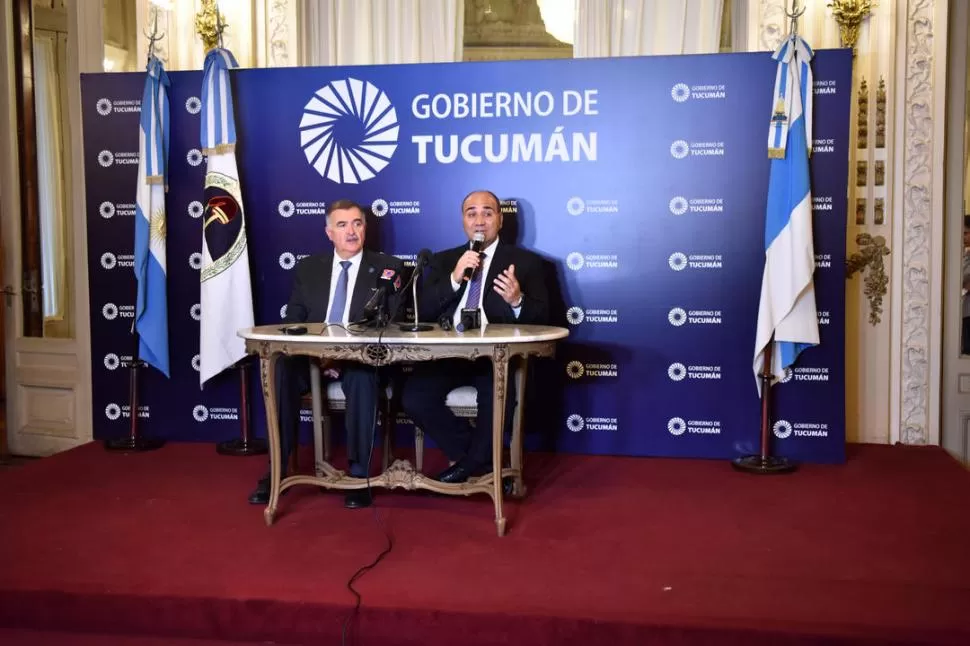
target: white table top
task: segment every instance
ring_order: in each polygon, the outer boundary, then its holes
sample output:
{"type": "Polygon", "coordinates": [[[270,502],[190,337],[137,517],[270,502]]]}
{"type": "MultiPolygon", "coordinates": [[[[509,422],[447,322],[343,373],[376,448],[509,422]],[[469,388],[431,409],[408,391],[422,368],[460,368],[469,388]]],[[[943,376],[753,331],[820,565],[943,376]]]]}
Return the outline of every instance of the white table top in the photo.
{"type": "Polygon", "coordinates": [[[238,336],[248,340],[275,341],[285,341],[289,343],[327,343],[331,344],[360,343],[405,344],[436,345],[483,342],[491,344],[506,344],[553,341],[565,338],[569,335],[568,329],[554,326],[490,324],[485,328],[465,332],[445,331],[435,324],[431,331],[417,332],[400,331],[398,323],[390,324],[382,331],[371,328],[352,327],[349,331],[341,326],[320,323],[288,324],[281,323],[242,329],[237,332],[238,336]],[[302,325],[308,329],[305,334],[284,334],[283,328],[302,325]]]}

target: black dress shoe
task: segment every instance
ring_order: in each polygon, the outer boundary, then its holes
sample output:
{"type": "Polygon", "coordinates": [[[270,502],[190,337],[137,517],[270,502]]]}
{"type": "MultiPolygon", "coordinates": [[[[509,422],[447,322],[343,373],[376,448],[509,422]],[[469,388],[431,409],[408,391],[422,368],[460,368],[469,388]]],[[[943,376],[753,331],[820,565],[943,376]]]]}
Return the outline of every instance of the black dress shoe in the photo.
{"type": "Polygon", "coordinates": [[[460,461],[449,467],[439,474],[436,479],[441,482],[446,483],[461,483],[466,482],[473,474],[473,470],[460,461]]]}
{"type": "MultiPolygon", "coordinates": [[[[257,486],[249,496],[248,501],[250,504],[263,505],[267,505],[269,501],[270,491],[270,477],[267,475],[259,480],[257,486]]],[[[281,496],[287,494],[290,489],[288,489],[281,492],[281,496]]]]}
{"type": "Polygon", "coordinates": [[[349,509],[353,509],[369,507],[372,503],[372,495],[370,489],[362,489],[350,490],[346,493],[344,506],[349,509]]]}

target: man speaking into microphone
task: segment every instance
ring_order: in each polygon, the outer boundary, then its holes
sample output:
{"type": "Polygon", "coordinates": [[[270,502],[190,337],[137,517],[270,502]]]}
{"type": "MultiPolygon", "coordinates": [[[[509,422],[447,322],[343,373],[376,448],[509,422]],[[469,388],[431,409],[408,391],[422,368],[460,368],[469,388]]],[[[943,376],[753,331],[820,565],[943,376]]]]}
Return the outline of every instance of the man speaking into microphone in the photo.
{"type": "MultiPolygon", "coordinates": [[[[498,241],[503,222],[499,198],[490,191],[474,191],[464,198],[461,209],[463,226],[467,242],[457,247],[437,253],[431,258],[428,276],[419,293],[419,313],[421,320],[441,322],[443,328],[452,328],[463,334],[477,334],[476,328],[494,324],[548,324],[549,298],[541,258],[531,251],[498,241]]],[[[456,483],[491,471],[493,373],[490,358],[485,357],[475,360],[453,359],[417,363],[403,386],[402,407],[421,429],[431,437],[454,464],[437,476],[438,481],[456,483]],[[446,396],[453,388],[470,384],[476,388],[478,401],[476,425],[453,415],[446,405],[446,396]]],[[[508,388],[506,420],[510,421],[515,389],[508,388]]]]}
{"type": "MultiPolygon", "coordinates": [[[[296,266],[292,290],[286,309],[284,324],[319,323],[342,327],[378,316],[392,316],[399,302],[390,292],[399,285],[403,262],[393,256],[364,249],[366,222],[364,208],[349,200],[338,200],[327,205],[325,233],[333,245],[333,250],[306,257],[296,266]]],[[[326,373],[333,377],[339,374],[346,399],[345,425],[347,433],[347,455],[350,474],[357,477],[369,476],[369,462],[374,434],[375,414],[379,388],[375,367],[354,362],[341,362],[326,366],[326,373]]],[[[309,389],[309,358],[305,356],[281,356],[276,365],[276,383],[283,475],[295,467],[298,433],[300,399],[309,389]]],[[[344,505],[350,509],[371,505],[370,489],[347,490],[344,505]]],[[[267,504],[269,495],[269,476],[265,475],[248,499],[252,504],[267,504]]]]}

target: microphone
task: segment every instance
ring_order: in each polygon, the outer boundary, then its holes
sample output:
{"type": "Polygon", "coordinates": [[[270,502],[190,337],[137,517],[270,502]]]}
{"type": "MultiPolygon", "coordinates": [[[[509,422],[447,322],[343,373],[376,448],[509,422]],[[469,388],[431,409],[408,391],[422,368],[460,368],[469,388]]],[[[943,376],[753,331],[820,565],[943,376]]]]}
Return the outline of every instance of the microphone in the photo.
{"type": "MultiPolygon", "coordinates": [[[[484,234],[480,232],[476,232],[473,239],[472,250],[477,253],[481,252],[482,247],[484,240],[484,234]]],[[[464,280],[470,280],[474,271],[473,268],[469,267],[464,272],[463,276],[464,280]]]]}
{"type": "Polygon", "coordinates": [[[387,300],[389,296],[398,293],[401,288],[401,279],[399,274],[393,269],[389,268],[385,268],[378,280],[378,286],[364,306],[361,319],[365,321],[375,317],[380,325],[381,314],[387,309],[387,300]]]}

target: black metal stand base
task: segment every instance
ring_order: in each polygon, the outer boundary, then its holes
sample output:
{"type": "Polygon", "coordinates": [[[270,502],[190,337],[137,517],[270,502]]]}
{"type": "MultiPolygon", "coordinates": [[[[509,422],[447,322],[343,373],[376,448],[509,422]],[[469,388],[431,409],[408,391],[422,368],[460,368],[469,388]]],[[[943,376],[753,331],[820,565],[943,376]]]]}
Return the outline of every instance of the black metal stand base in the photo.
{"type": "Polygon", "coordinates": [[[398,326],[401,331],[414,332],[429,331],[433,329],[433,326],[429,324],[402,324],[398,326]]]}
{"type": "Polygon", "coordinates": [[[736,458],[732,463],[733,468],[739,471],[756,474],[761,474],[768,475],[790,473],[796,470],[797,466],[786,458],[780,457],[754,455],[736,458]]]}
{"type": "Polygon", "coordinates": [[[222,455],[239,456],[249,456],[266,454],[268,450],[266,442],[261,439],[252,439],[248,440],[240,439],[235,439],[219,443],[216,448],[217,452],[222,455]]]}
{"type": "Polygon", "coordinates": [[[130,436],[110,439],[104,441],[104,446],[107,451],[128,452],[138,452],[155,450],[160,448],[165,444],[165,440],[157,438],[139,436],[134,438],[130,436]]]}

